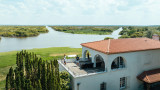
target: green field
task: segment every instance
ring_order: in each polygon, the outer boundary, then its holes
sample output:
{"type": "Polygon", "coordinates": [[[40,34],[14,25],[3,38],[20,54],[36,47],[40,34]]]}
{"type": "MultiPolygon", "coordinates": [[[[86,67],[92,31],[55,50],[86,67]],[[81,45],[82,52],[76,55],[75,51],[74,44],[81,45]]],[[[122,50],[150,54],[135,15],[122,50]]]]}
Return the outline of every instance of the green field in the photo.
{"type": "Polygon", "coordinates": [[[48,31],[48,29],[44,26],[0,26],[0,36],[7,37],[25,37],[36,36],[40,34],[41,33],[47,33],[48,31]]]}
{"type": "Polygon", "coordinates": [[[120,27],[118,26],[50,26],[57,31],[65,32],[65,33],[80,34],[93,34],[106,35],[111,34],[113,31],[118,29],[120,27]]]}
{"type": "MultiPolygon", "coordinates": [[[[39,56],[37,57],[41,57],[44,60],[53,60],[53,58],[58,59],[62,59],[64,54],[69,55],[75,54],[81,56],[82,49],[81,48],[77,48],[61,47],[54,47],[50,48],[46,48],[36,49],[27,50],[27,51],[36,53],[39,56]]],[[[6,74],[8,73],[9,69],[11,66],[14,67],[15,67],[16,63],[16,53],[19,51],[12,51],[10,52],[1,52],[0,55],[0,90],[5,87],[5,82],[6,74]]]]}

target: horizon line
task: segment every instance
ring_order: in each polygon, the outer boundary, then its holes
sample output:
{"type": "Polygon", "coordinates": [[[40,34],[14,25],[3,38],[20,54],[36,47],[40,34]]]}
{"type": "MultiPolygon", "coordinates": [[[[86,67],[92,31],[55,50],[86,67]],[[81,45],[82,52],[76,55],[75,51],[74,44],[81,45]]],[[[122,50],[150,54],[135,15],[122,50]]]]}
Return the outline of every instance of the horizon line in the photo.
{"type": "Polygon", "coordinates": [[[61,24],[57,25],[59,24],[54,25],[48,24],[31,24],[33,25],[29,24],[28,25],[26,24],[21,24],[23,25],[19,24],[0,24],[0,26],[160,26],[160,23],[159,25],[157,24],[143,25],[95,25],[97,24],[93,25],[79,25],[81,24],[77,25],[73,25],[69,24],[70,25],[65,24],[67,25],[61,24]]]}

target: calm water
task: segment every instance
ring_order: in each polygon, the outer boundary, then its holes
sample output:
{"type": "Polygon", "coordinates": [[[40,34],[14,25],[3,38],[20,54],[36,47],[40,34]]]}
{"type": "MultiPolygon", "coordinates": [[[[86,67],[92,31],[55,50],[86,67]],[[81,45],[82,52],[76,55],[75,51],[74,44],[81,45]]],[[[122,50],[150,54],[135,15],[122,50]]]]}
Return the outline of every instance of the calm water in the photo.
{"type": "Polygon", "coordinates": [[[118,33],[123,29],[121,28],[120,28],[112,33],[111,35],[91,35],[77,34],[73,34],[60,32],[56,31],[51,28],[47,26],[46,25],[47,29],[48,27],[49,33],[41,34],[39,36],[35,37],[19,38],[14,38],[2,37],[2,39],[0,41],[0,52],[4,52],[17,50],[26,49],[40,48],[55,47],[66,47],[81,48],[80,44],[82,43],[89,42],[93,41],[102,40],[106,37],[110,37],[115,38],[115,39],[119,37],[118,33]]]}

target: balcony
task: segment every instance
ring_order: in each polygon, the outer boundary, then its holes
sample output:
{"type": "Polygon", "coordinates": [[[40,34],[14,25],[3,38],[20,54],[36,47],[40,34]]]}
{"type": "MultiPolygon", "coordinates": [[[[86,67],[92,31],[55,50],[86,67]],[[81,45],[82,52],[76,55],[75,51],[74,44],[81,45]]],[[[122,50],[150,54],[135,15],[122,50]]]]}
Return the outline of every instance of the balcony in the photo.
{"type": "Polygon", "coordinates": [[[68,59],[67,58],[66,63],[65,65],[64,60],[58,60],[59,63],[61,67],[62,67],[66,70],[74,77],[78,77],[82,76],[91,75],[99,73],[101,73],[105,72],[104,69],[103,69],[100,67],[94,67],[94,63],[91,62],[91,58],[89,61],[88,59],[82,60],[82,58],[79,58],[81,59],[77,61],[76,59],[68,59]]]}

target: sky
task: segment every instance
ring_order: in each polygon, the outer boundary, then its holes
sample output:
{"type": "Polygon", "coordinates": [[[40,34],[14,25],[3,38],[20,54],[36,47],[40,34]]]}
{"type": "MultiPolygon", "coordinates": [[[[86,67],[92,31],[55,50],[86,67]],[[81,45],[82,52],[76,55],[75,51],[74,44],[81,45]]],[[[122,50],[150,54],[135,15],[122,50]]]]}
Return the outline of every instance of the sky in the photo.
{"type": "Polygon", "coordinates": [[[14,25],[159,25],[160,23],[160,0],[0,0],[0,24],[5,25],[5,24],[14,25]]]}

